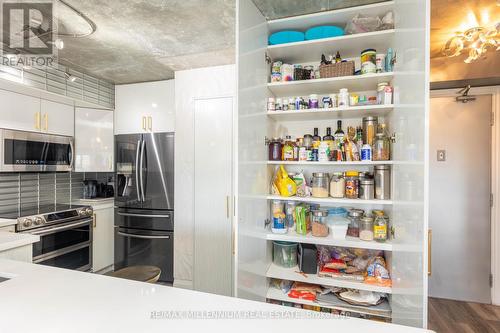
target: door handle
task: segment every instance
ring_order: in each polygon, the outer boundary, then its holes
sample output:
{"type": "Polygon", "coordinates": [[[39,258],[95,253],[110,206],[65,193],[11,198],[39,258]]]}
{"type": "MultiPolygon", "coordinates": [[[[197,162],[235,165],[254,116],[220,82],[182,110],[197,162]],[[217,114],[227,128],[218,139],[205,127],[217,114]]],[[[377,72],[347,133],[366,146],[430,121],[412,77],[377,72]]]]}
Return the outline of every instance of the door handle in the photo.
{"type": "Polygon", "coordinates": [[[226,215],[229,220],[230,217],[230,197],[228,196],[226,196],[226,215]]]}
{"type": "Polygon", "coordinates": [[[432,274],[432,229],[429,229],[428,232],[428,276],[431,276],[432,274]]]}
{"type": "Polygon", "coordinates": [[[118,231],[117,234],[121,236],[130,238],[147,239],[170,239],[170,236],[166,235],[167,236],[148,236],[133,234],[125,233],[118,231]]]}
{"type": "Polygon", "coordinates": [[[142,118],[142,127],[144,131],[147,131],[146,118],[144,115],[142,118]]]}
{"type": "Polygon", "coordinates": [[[44,131],[48,131],[48,117],[49,117],[47,113],[45,113],[44,116],[44,131]]]}
{"type": "Polygon", "coordinates": [[[36,112],[35,115],[35,129],[40,130],[41,128],[41,116],[40,112],[36,112]]]}
{"type": "Polygon", "coordinates": [[[93,216],[93,228],[96,228],[96,222],[97,216],[96,218],[96,213],[94,213],[93,216]]]}
{"type": "Polygon", "coordinates": [[[149,131],[153,132],[152,131],[152,118],[150,115],[148,118],[148,127],[149,131]]]}
{"type": "Polygon", "coordinates": [[[145,143],[144,138],[142,141],[140,157],[140,175],[139,173],[140,181],[140,185],[142,197],[142,202],[145,202],[144,185],[143,176],[143,172],[144,154],[145,143]]]}
{"type": "Polygon", "coordinates": [[[139,156],[140,152],[141,138],[137,143],[136,158],[135,163],[136,161],[135,169],[136,173],[135,182],[136,187],[137,195],[138,202],[141,202],[140,190],[139,185],[139,156]]]}

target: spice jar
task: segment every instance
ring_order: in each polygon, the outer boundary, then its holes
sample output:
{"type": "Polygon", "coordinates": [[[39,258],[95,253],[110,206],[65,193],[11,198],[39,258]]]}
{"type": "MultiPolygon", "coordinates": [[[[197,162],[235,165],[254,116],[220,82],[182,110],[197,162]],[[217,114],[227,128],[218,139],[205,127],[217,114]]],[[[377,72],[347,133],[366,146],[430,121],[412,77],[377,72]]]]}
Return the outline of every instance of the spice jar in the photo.
{"type": "Polygon", "coordinates": [[[347,171],[345,174],[345,197],[349,199],[357,199],[359,194],[359,172],[355,171],[347,171]]]}
{"type": "Polygon", "coordinates": [[[334,173],[331,179],[330,184],[330,196],[334,198],[344,198],[345,194],[345,180],[343,176],[343,173],[334,173]]]}
{"type": "Polygon", "coordinates": [[[353,237],[359,237],[360,228],[361,220],[364,214],[364,211],[360,209],[350,209],[348,213],[348,218],[350,221],[347,232],[347,235],[353,237]]]}
{"type": "Polygon", "coordinates": [[[390,142],[389,138],[384,134],[386,133],[377,133],[373,145],[372,153],[372,157],[374,161],[388,161],[390,158],[390,142]]]}
{"type": "Polygon", "coordinates": [[[364,178],[360,180],[359,185],[360,183],[359,190],[359,198],[365,200],[370,200],[374,199],[374,180],[369,178],[364,178]]]}
{"type": "Polygon", "coordinates": [[[361,219],[360,223],[360,227],[359,238],[364,241],[371,241],[374,239],[373,226],[373,218],[368,216],[363,216],[361,219]]]}
{"type": "Polygon", "coordinates": [[[375,241],[380,242],[386,242],[387,240],[388,228],[388,220],[382,211],[382,214],[379,214],[375,215],[373,226],[373,237],[375,241]]]}
{"type": "Polygon", "coordinates": [[[325,173],[322,172],[318,173],[313,173],[312,184],[312,196],[318,198],[327,198],[329,195],[329,177],[328,173],[325,173]]]}
{"type": "Polygon", "coordinates": [[[316,237],[324,237],[328,236],[328,230],[327,221],[328,211],[324,210],[314,210],[313,212],[312,210],[312,215],[311,219],[312,229],[311,234],[316,237]]]}
{"type": "Polygon", "coordinates": [[[280,138],[273,138],[270,142],[268,147],[269,151],[269,156],[268,156],[270,161],[280,161],[282,158],[282,143],[280,138]]]}

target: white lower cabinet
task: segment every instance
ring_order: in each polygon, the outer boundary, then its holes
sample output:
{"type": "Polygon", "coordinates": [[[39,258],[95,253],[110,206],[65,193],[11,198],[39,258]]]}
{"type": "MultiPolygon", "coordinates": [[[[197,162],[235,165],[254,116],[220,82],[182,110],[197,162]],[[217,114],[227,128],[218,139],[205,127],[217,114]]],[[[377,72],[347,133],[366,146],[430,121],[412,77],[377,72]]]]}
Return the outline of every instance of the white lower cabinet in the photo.
{"type": "Polygon", "coordinates": [[[114,143],[113,120],[113,111],[87,108],[75,108],[75,149],[76,153],[75,164],[75,172],[112,172],[114,169],[114,143]]]}
{"type": "Polygon", "coordinates": [[[21,246],[14,248],[2,251],[0,251],[0,259],[5,259],[24,262],[31,263],[32,263],[32,248],[33,248],[32,244],[28,244],[28,245],[21,246]]]}
{"type": "Polygon", "coordinates": [[[114,261],[114,209],[112,205],[110,207],[94,209],[93,236],[93,244],[92,249],[93,253],[92,268],[93,272],[99,272],[113,265],[114,261]]]}

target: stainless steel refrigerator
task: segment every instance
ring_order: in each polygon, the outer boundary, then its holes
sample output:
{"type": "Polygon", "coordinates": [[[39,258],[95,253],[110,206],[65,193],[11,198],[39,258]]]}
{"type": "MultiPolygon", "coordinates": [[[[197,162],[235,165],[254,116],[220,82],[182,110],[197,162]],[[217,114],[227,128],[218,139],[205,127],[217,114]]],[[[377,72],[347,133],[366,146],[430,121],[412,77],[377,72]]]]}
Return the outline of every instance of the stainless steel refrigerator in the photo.
{"type": "Polygon", "coordinates": [[[114,260],[115,270],[130,266],[141,265],[150,265],[161,268],[160,282],[173,282],[174,192],[174,133],[148,133],[140,134],[119,135],[115,136],[116,171],[115,198],[115,229],[114,260]]]}

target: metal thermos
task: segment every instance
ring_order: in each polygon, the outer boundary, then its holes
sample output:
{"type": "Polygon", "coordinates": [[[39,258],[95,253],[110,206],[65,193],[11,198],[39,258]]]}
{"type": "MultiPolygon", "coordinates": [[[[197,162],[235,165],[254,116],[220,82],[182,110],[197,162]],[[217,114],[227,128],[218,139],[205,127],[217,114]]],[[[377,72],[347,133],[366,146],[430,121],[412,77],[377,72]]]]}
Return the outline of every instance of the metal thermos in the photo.
{"type": "Polygon", "coordinates": [[[374,168],[375,190],[375,199],[382,200],[388,200],[392,197],[390,196],[391,192],[391,170],[389,165],[376,165],[374,168]]]}
{"type": "Polygon", "coordinates": [[[373,146],[374,141],[377,130],[378,124],[378,117],[370,116],[362,118],[363,128],[363,136],[362,134],[363,143],[368,145],[373,146]]]}

